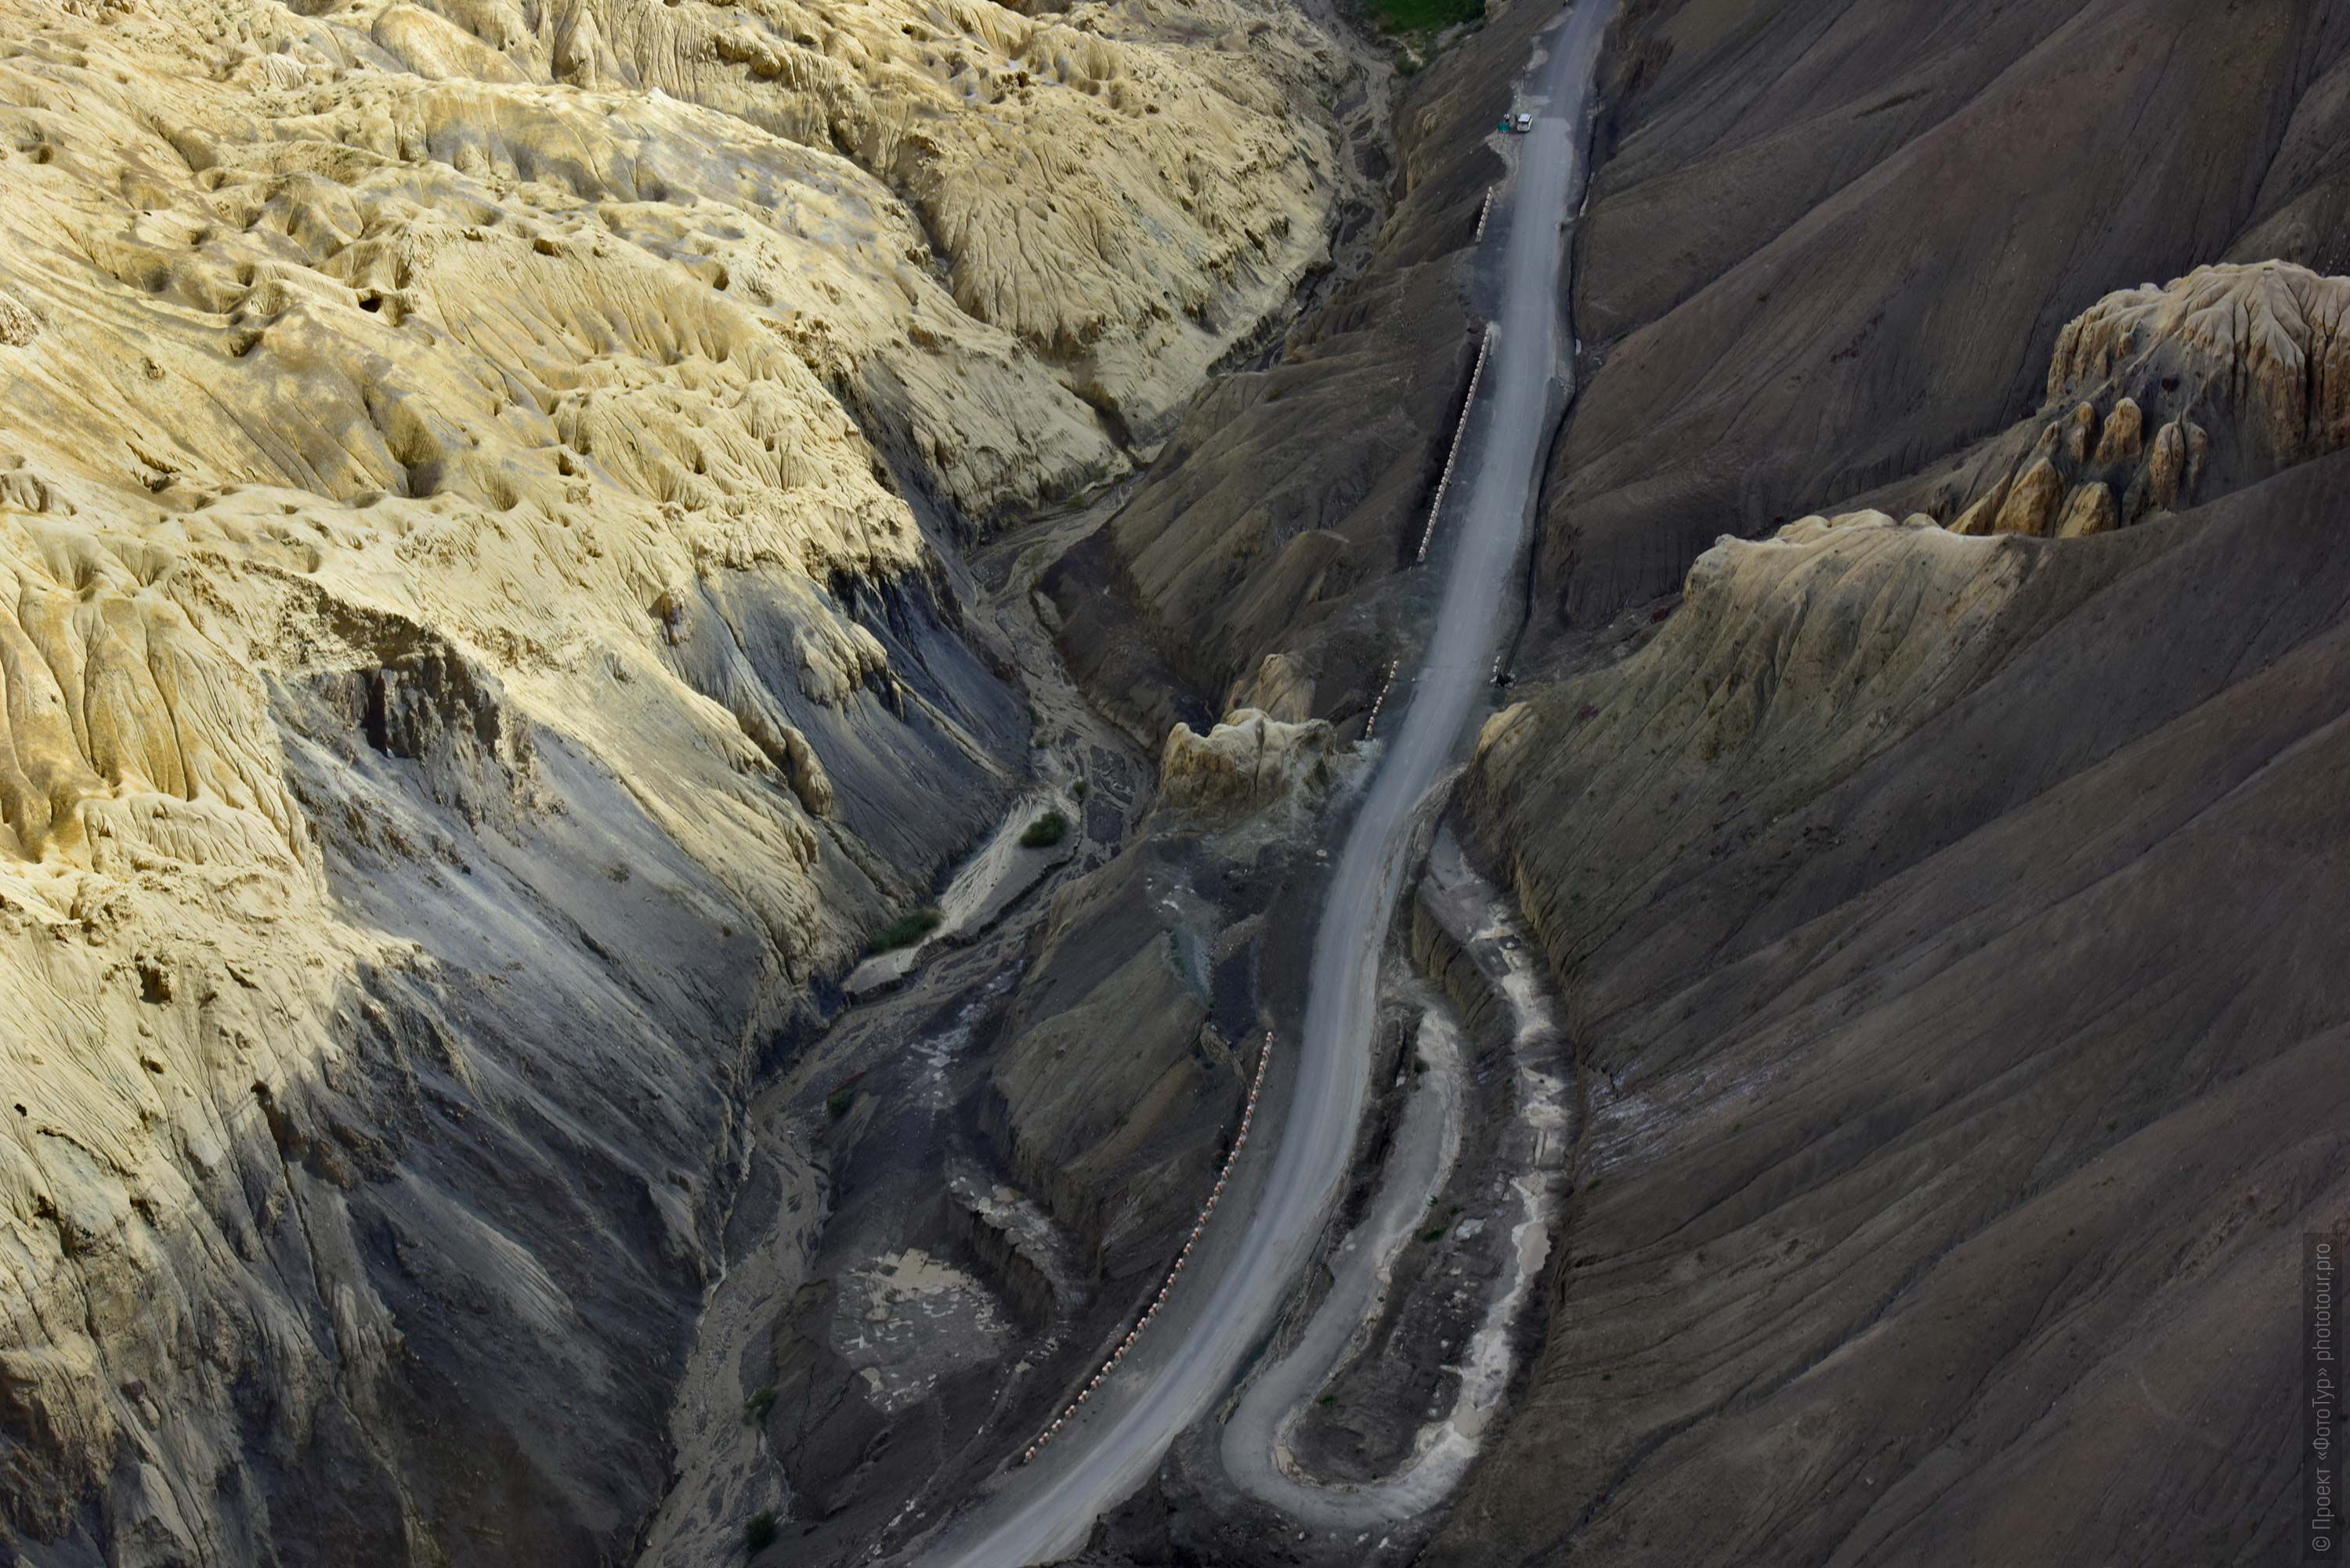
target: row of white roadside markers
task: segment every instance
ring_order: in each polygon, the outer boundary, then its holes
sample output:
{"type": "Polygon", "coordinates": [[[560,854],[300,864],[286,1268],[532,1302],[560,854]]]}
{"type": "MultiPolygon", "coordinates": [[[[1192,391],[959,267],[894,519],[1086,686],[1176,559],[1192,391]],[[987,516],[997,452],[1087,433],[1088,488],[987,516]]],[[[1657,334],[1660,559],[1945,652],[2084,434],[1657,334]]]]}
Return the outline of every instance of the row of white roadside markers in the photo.
{"type": "Polygon", "coordinates": [[[1363,737],[1367,741],[1373,738],[1383,706],[1390,691],[1399,668],[1399,660],[1392,662],[1380,691],[1375,700],[1367,722],[1363,737]]]}
{"type": "MultiPolygon", "coordinates": [[[[1023,1463],[1033,1461],[1126,1357],[1165,1303],[1214,1210],[1247,1137],[1270,1058],[1272,1036],[1268,1031],[1233,1145],[1217,1180],[1167,1278],[1143,1314],[1079,1393],[1024,1451],[1023,1463]]],[[[1437,488],[1417,559],[1424,563],[1459,453],[1492,339],[1490,327],[1482,343],[1445,468],[1437,488]]],[[[1366,723],[1365,739],[1371,737],[1400,665],[1394,661],[1366,723]]],[[[1479,216],[1477,236],[1482,239],[1494,192],[1490,186],[1479,216]]]]}
{"type": "Polygon", "coordinates": [[[1231,1150],[1200,1215],[1167,1277],[1139,1318],[1079,1393],[1024,1452],[1023,1463],[1033,1461],[1121,1363],[1165,1304],[1215,1209],[1246,1141],[1269,1063],[1274,1037],[1268,1030],[1231,1150]]]}
{"type": "Polygon", "coordinates": [[[1425,563],[1443,502],[1463,441],[1483,369],[1493,340],[1493,332],[1489,325],[1481,343],[1479,354],[1445,466],[1435,492],[1416,560],[1425,563]]]}

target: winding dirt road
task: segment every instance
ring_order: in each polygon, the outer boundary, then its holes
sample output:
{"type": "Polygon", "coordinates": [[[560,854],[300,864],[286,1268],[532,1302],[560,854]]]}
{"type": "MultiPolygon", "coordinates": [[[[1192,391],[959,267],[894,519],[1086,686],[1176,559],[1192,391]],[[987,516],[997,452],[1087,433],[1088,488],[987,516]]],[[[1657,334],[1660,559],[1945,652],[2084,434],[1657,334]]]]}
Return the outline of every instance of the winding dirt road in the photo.
{"type": "Polygon", "coordinates": [[[1355,1137],[1367,1097],[1368,1051],[1379,958],[1426,795],[1470,742],[1513,604],[1509,584],[1529,523],[1552,410],[1562,393],[1565,223],[1581,199],[1585,123],[1594,66],[1612,0],[1575,0],[1544,40],[1518,103],[1534,116],[1530,132],[1516,139],[1500,310],[1471,472],[1464,474],[1436,537],[1435,562],[1447,576],[1425,658],[1336,857],[1312,956],[1304,1027],[1295,1050],[1286,1116],[1271,1143],[1271,1168],[1244,1227],[1200,1254],[1159,1327],[1046,1454],[1024,1468],[918,1554],[925,1568],[999,1568],[1049,1560],[1079,1548],[1097,1517],[1143,1484],[1176,1436],[1229,1388],[1307,1264],[1347,1176],[1355,1137]]]}

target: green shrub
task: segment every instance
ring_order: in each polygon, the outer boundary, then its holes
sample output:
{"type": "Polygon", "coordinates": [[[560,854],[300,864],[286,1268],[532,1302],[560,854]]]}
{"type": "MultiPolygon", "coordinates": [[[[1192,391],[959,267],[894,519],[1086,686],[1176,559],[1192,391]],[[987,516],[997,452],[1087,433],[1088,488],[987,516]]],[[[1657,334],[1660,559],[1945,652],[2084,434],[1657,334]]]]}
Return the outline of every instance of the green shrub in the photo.
{"type": "Polygon", "coordinates": [[[834,1091],[827,1098],[826,1104],[829,1118],[837,1122],[845,1116],[853,1103],[855,1093],[854,1088],[845,1085],[834,1091]]]}
{"type": "Polygon", "coordinates": [[[1382,26],[1398,33],[1437,32],[1459,23],[1475,20],[1484,16],[1484,0],[1375,0],[1373,9],[1382,26]]]}
{"type": "Polygon", "coordinates": [[[1419,1237],[1421,1242],[1431,1242],[1441,1237],[1444,1232],[1443,1227],[1440,1226],[1422,1232],[1419,1237]]]}
{"type": "Polygon", "coordinates": [[[745,1542],[747,1551],[754,1553],[774,1542],[777,1533],[777,1524],[774,1513],[769,1511],[763,1511],[754,1515],[745,1524],[745,1542]]]}
{"type": "Polygon", "coordinates": [[[1023,834],[1019,843],[1024,846],[1033,848],[1048,847],[1061,843],[1066,835],[1069,825],[1066,817],[1057,811],[1047,811],[1033,822],[1023,834]]]}
{"type": "Polygon", "coordinates": [[[886,951],[909,946],[921,940],[940,926],[944,917],[934,906],[905,913],[876,932],[871,940],[876,951],[886,951]]]}
{"type": "Polygon", "coordinates": [[[764,1386],[754,1392],[744,1401],[745,1423],[755,1425],[764,1420],[776,1398],[776,1390],[772,1386],[764,1386]]]}

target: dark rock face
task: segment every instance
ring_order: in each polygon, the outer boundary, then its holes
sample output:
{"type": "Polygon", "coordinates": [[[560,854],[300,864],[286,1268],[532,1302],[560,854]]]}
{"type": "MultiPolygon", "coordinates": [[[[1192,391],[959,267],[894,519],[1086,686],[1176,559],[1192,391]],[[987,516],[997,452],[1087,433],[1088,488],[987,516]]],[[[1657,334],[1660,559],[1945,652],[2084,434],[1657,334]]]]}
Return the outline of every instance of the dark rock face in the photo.
{"type": "Polygon", "coordinates": [[[2298,1498],[2298,1238],[2350,1217],[2350,1167],[2333,1131],[2350,1096],[2340,891],[2350,845],[2324,801],[2342,768],[2350,594],[2334,346],[2340,265],[2346,27],[2329,8],[2282,2],[2230,17],[2161,1],[1749,11],[1633,0],[1617,36],[1615,103],[1579,262],[1578,327],[1597,364],[1553,459],[1540,585],[1576,638],[1624,607],[1687,587],[1641,652],[1540,691],[1489,724],[1460,802],[1540,940],[1577,1033],[1589,1105],[1543,1351],[1523,1399],[1424,1559],[1432,1564],[2275,1561],[2289,1552],[2298,1498]]]}
{"type": "MultiPolygon", "coordinates": [[[[628,1544],[671,1479],[667,1415],[706,1282],[715,1274],[745,1091],[789,1010],[807,1006],[808,943],[760,929],[761,911],[577,741],[522,718],[494,673],[445,639],[399,616],[349,613],[338,623],[355,668],[275,685],[270,708],[326,893],[372,947],[351,978],[314,999],[330,1050],[317,1075],[254,1082],[191,1158],[183,1210],[139,1259],[144,1286],[93,1299],[89,1326],[120,1406],[60,1400],[59,1355],[0,1357],[0,1559],[21,1547],[41,1562],[181,1561],[185,1496],[204,1493],[203,1539],[234,1560],[394,1565],[605,1563],[628,1544]],[[172,1445],[160,1460],[127,1460],[134,1421],[172,1445]]],[[[831,745],[846,829],[828,829],[815,855],[833,918],[853,929],[921,885],[1001,810],[1025,732],[1017,700],[956,634],[952,601],[917,581],[850,585],[852,609],[901,672],[898,705],[869,691],[815,702],[783,651],[792,607],[740,584],[695,629],[723,635],[744,711],[797,716],[831,745]]],[[[157,1040],[185,1025],[199,1050],[225,1056],[256,1033],[250,998],[302,993],[265,966],[304,971],[303,950],[140,956],[135,979],[157,1040]]],[[[72,1256],[102,1260],[120,1249],[88,1181],[52,1219],[72,1256]]],[[[179,1059],[156,1044],[144,1070],[176,1088],[179,1059]]],[[[779,761],[771,787],[807,793],[779,761]]]]}
{"type": "MultiPolygon", "coordinates": [[[[1536,596],[1577,634],[1688,584],[1642,653],[1540,691],[1488,728],[1461,813],[1539,937],[1579,1041],[1589,1102],[1539,1361],[1425,1561],[1450,1568],[1556,1563],[2144,1563],[2281,1559],[2293,1518],[2297,1233],[2350,1215],[2350,1168],[2333,1132],[2350,1099],[2350,949],[2334,915],[2350,851],[2327,801],[2345,768],[2350,587],[2332,279],[2350,256],[2350,21],[2315,0],[2268,0],[2224,16],[2186,0],[1750,7],[1629,0],[1617,31],[1597,182],[1579,243],[1576,321],[1589,371],[1548,475],[1536,596]],[[1701,556],[1711,543],[1829,509],[1846,515],[1701,556]]],[[[1293,336],[1285,362],[1205,396],[1125,510],[1052,580],[1073,667],[1149,734],[1255,691],[1269,655],[1305,715],[1346,719],[1402,602],[1391,573],[1465,369],[1466,307],[1426,281],[1485,174],[1460,148],[1490,116],[1462,84],[1405,105],[1403,194],[1372,268],[1293,336]]],[[[1095,1544],[1159,1561],[1164,1524],[1095,1544]]],[[[1523,47],[1505,12],[1471,52],[1523,47]]]]}
{"type": "Polygon", "coordinates": [[[2281,1557],[2295,1517],[2298,1235],[2345,1215],[2350,1176],[2335,1131],[2350,1095],[2350,950],[2334,909],[2350,857],[2334,804],[2350,753],[2350,532],[2337,454],[2179,516],[2083,542],[1962,538],[1933,526],[1853,525],[1709,553],[1661,637],[1622,666],[1561,685],[1492,722],[1463,798],[1484,848],[1506,868],[1575,1018],[1591,1102],[1546,1347],[1523,1408],[1471,1485],[1430,1562],[1484,1565],[1602,1553],[1609,1563],[2178,1562],[2182,1541],[2231,1561],[2281,1557]]]}
{"type": "Polygon", "coordinates": [[[1577,259],[1576,329],[1601,366],[1587,380],[1553,462],[1540,572],[1544,595],[1581,625],[1670,590],[1701,549],[1724,532],[1751,535],[1955,452],[2040,403],[2040,374],[2064,324],[2108,292],[2224,258],[2337,265],[2343,239],[2318,221],[2340,206],[2350,18],[2314,0],[2276,0],[2221,17],[2196,0],[2030,0],[2026,3],[1753,8],[1732,18],[1677,0],[1633,0],[1619,24],[1611,117],[1577,259]]]}
{"type": "Polygon", "coordinates": [[[511,711],[497,677],[438,634],[394,616],[361,618],[346,611],[346,621],[364,644],[382,649],[377,667],[314,678],[309,683],[326,704],[377,753],[418,764],[425,794],[437,805],[453,808],[473,830],[492,820],[510,831],[516,826],[515,810],[527,803],[536,774],[530,729],[511,711]]]}
{"type": "Polygon", "coordinates": [[[1224,861],[1210,845],[1174,837],[1139,845],[1057,896],[1007,1032],[1008,1040],[982,1113],[986,1132],[1017,1180],[1087,1245],[1096,1272],[1118,1280],[1154,1269],[1179,1241],[1214,1170],[1245,1092],[1254,1006],[1218,1009],[1218,971],[1247,962],[1257,931],[1251,922],[1277,867],[1224,861]]]}
{"type": "Polygon", "coordinates": [[[1047,584],[1065,622],[1060,642],[1073,671],[1154,746],[1178,720],[1200,726],[1234,706],[1235,688],[1274,653],[1290,654],[1316,692],[1310,716],[1347,718],[1367,707],[1399,642],[1413,634],[1395,597],[1399,568],[1409,565],[1476,354],[1469,257],[1487,192],[1507,171],[1488,142],[1536,32],[1556,17],[1553,8],[1514,5],[1400,92],[1396,115],[1400,159],[1392,204],[1367,265],[1293,330],[1278,364],[1225,378],[1197,400],[1125,508],[1052,573],[1047,584]]]}

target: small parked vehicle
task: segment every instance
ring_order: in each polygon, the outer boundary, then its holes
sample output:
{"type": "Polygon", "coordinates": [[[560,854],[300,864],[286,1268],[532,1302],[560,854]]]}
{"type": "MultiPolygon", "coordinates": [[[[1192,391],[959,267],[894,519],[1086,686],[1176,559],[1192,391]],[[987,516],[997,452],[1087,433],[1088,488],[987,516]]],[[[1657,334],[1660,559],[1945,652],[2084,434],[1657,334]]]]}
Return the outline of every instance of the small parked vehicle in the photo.
{"type": "Polygon", "coordinates": [[[1515,128],[1517,132],[1523,134],[1530,131],[1532,121],[1531,112],[1520,111],[1516,117],[1515,128]]]}

